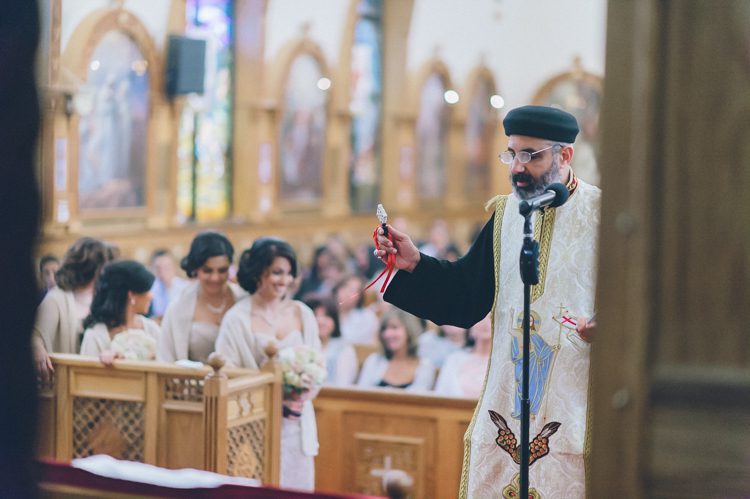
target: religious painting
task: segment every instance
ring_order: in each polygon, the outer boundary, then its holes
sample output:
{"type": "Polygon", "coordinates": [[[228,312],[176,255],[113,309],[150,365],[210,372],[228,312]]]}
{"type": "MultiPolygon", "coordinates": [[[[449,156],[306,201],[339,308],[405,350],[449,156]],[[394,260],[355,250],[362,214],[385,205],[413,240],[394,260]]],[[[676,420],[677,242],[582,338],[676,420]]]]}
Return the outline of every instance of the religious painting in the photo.
{"type": "Polygon", "coordinates": [[[470,100],[465,132],[465,144],[467,153],[464,192],[467,199],[487,199],[491,194],[491,163],[494,157],[492,146],[497,123],[496,110],[490,104],[490,99],[494,92],[494,84],[486,77],[478,80],[470,100]]]}
{"type": "Polygon", "coordinates": [[[294,59],[289,71],[284,98],[279,143],[280,185],[280,199],[284,202],[297,202],[308,203],[318,201],[322,195],[322,175],[325,144],[326,116],[326,92],[317,86],[323,76],[321,68],[317,60],[309,54],[301,54],[294,59]]]}
{"type": "Polygon", "coordinates": [[[189,95],[185,101],[180,121],[178,141],[177,204],[178,221],[209,221],[224,219],[229,213],[231,174],[231,153],[233,89],[232,90],[234,56],[233,51],[233,13],[231,0],[186,0],[186,36],[206,40],[204,93],[189,95]]]}
{"type": "Polygon", "coordinates": [[[358,19],[354,31],[354,43],[352,49],[351,84],[351,96],[350,109],[352,116],[350,172],[350,205],[354,212],[371,212],[378,203],[381,153],[380,148],[380,132],[382,112],[382,0],[361,0],[358,6],[358,19]]]}
{"type": "Polygon", "coordinates": [[[600,175],[598,164],[600,139],[599,128],[599,121],[600,109],[603,96],[602,89],[602,80],[596,76],[577,69],[572,72],[553,79],[542,87],[535,100],[536,104],[558,107],[573,114],[579,123],[580,131],[575,143],[572,165],[574,171],[579,178],[593,185],[599,185],[600,175]]]}
{"type": "Polygon", "coordinates": [[[422,87],[420,98],[420,107],[416,125],[416,153],[417,195],[423,201],[441,201],[446,191],[446,173],[448,157],[448,143],[449,112],[444,96],[446,89],[443,80],[439,74],[433,73],[428,76],[422,87]]]}
{"type": "Polygon", "coordinates": [[[87,105],[85,111],[79,105],[79,143],[78,206],[81,211],[141,207],[145,205],[145,177],[149,108],[149,71],[147,62],[133,39],[122,31],[112,31],[105,34],[95,49],[89,63],[86,82],[79,91],[79,100],[86,96],[87,105]]]}

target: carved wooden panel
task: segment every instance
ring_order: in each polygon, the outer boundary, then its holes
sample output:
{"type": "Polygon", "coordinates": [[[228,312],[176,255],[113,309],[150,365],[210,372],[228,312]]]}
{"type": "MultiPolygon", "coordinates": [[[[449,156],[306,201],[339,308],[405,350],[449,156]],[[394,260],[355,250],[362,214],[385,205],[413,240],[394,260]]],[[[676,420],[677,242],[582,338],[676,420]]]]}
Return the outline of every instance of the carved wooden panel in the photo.
{"type": "Polygon", "coordinates": [[[240,392],[227,397],[227,417],[229,423],[248,418],[253,418],[267,412],[268,408],[266,397],[266,391],[263,389],[254,389],[256,390],[240,392]]]}
{"type": "Polygon", "coordinates": [[[428,478],[425,473],[424,439],[408,437],[366,433],[357,433],[354,437],[355,457],[356,461],[354,478],[355,486],[354,491],[369,495],[386,495],[385,484],[385,478],[396,475],[407,481],[412,480],[413,484],[406,497],[411,498],[420,498],[425,497],[425,485],[428,478]]]}
{"type": "Polygon", "coordinates": [[[227,474],[231,476],[240,476],[254,478],[262,480],[263,476],[265,453],[265,432],[266,424],[264,420],[258,420],[232,427],[228,429],[228,447],[227,474]]]}
{"type": "Polygon", "coordinates": [[[73,434],[74,458],[85,457],[97,454],[105,454],[121,459],[143,462],[144,458],[144,404],[139,402],[120,401],[112,400],[76,397],[73,406],[73,434]]]}
{"type": "Polygon", "coordinates": [[[384,407],[385,414],[372,413],[348,412],[343,413],[341,444],[344,448],[343,457],[343,490],[365,492],[371,485],[371,478],[364,479],[373,470],[384,469],[386,456],[390,456],[392,467],[406,466],[406,472],[414,481],[414,498],[433,498],[441,496],[435,491],[436,453],[439,435],[437,420],[421,414],[393,413],[393,408],[384,407]],[[363,458],[366,464],[363,469],[360,462],[363,458]]]}
{"type": "Polygon", "coordinates": [[[203,391],[204,383],[203,379],[190,377],[169,377],[164,380],[164,396],[165,400],[199,402],[203,402],[203,391]]]}

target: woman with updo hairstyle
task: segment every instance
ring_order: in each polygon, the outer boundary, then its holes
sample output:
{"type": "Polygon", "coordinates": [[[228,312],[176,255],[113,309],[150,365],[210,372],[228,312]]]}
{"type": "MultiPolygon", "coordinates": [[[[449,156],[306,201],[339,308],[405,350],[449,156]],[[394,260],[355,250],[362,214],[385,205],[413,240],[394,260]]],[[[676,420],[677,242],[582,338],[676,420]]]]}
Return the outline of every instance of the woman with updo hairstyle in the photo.
{"type": "Polygon", "coordinates": [[[378,387],[404,389],[410,391],[431,391],[435,378],[435,368],[428,359],[420,359],[417,354],[417,338],[422,330],[422,325],[419,319],[404,311],[395,308],[385,314],[381,320],[378,336],[382,349],[382,353],[374,353],[367,357],[363,365],[357,385],[363,387],[378,387]]]}
{"type": "Polygon", "coordinates": [[[54,277],[58,285],[47,293],[38,308],[32,341],[35,365],[39,377],[47,381],[54,370],[48,353],[78,353],[81,333],[83,332],[83,319],[89,315],[96,280],[103,266],[118,255],[116,247],[91,237],[84,237],[79,239],[66,251],[60,268],[54,277]]]}
{"type": "Polygon", "coordinates": [[[246,294],[236,284],[229,282],[229,273],[234,254],[234,249],[230,241],[223,234],[213,231],[206,231],[198,234],[192,241],[189,252],[181,261],[181,267],[189,277],[194,279],[167,308],[162,321],[162,329],[157,356],[160,361],[171,362],[186,360],[206,362],[209,355],[213,351],[220,324],[226,312],[238,299],[246,294]]]}
{"type": "MultiPolygon", "coordinates": [[[[297,262],[295,252],[287,242],[276,238],[267,237],[256,240],[250,249],[244,251],[240,259],[237,277],[239,284],[251,295],[241,299],[227,312],[221,325],[216,345],[216,351],[222,354],[230,366],[257,369],[267,361],[265,349],[271,342],[280,350],[285,348],[306,345],[317,350],[321,349],[317,322],[312,310],[303,303],[291,299],[292,288],[297,272],[297,262]]],[[[314,457],[318,452],[318,442],[315,416],[311,400],[317,393],[307,392],[303,400],[285,395],[281,437],[280,486],[313,491],[314,485],[314,457]]]]}
{"type": "Polygon", "coordinates": [[[114,359],[143,360],[155,360],[157,341],[160,331],[158,324],[145,317],[150,305],[152,296],[150,291],[154,281],[154,275],[141,263],[129,260],[110,263],[104,267],[97,282],[89,316],[84,321],[85,332],[81,348],[81,355],[98,357],[106,365],[112,365],[114,359]]]}

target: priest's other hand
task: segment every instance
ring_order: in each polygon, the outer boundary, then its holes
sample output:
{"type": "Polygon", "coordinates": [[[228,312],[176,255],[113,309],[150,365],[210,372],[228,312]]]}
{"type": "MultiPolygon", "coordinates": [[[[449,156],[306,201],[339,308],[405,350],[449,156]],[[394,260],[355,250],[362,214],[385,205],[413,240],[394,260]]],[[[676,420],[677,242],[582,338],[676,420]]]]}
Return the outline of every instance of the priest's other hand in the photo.
{"type": "Polygon", "coordinates": [[[379,249],[375,251],[375,256],[385,261],[387,254],[395,254],[395,268],[401,270],[411,272],[419,262],[421,257],[419,251],[408,235],[395,229],[391,225],[387,225],[388,231],[392,238],[392,241],[385,236],[382,227],[378,228],[377,238],[379,249]]]}
{"type": "Polygon", "coordinates": [[[579,335],[585,342],[590,343],[594,341],[596,330],[596,321],[592,319],[583,318],[579,318],[578,323],[576,329],[579,335]]]}

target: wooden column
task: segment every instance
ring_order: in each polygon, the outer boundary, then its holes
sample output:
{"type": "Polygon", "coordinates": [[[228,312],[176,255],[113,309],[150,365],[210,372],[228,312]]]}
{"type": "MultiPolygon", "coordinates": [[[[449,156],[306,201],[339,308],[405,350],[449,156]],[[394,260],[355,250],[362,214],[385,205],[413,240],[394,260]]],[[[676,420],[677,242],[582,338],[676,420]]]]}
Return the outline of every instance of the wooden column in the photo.
{"type": "Polygon", "coordinates": [[[750,256],[750,189],[748,132],[750,121],[750,3],[739,0],[708,2],[700,0],[666,1],[609,1],[606,79],[602,118],[602,208],[598,287],[599,331],[592,350],[592,431],[588,497],[638,498],[643,497],[745,497],[750,489],[750,401],[750,256]]]}
{"type": "Polygon", "coordinates": [[[266,448],[264,476],[267,477],[266,484],[278,486],[280,478],[280,459],[274,459],[274,456],[281,456],[280,441],[282,414],[282,374],[281,369],[275,358],[278,352],[277,346],[271,342],[264,350],[269,359],[263,366],[261,370],[274,375],[276,380],[267,392],[267,398],[266,403],[270,413],[269,422],[265,437],[266,441],[265,450],[266,448]]]}
{"type": "Polygon", "coordinates": [[[220,371],[226,363],[222,356],[214,352],[209,356],[208,363],[213,368],[213,372],[207,375],[204,382],[204,424],[205,457],[204,461],[206,470],[221,473],[226,473],[227,463],[227,398],[228,388],[226,375],[220,371]]]}

